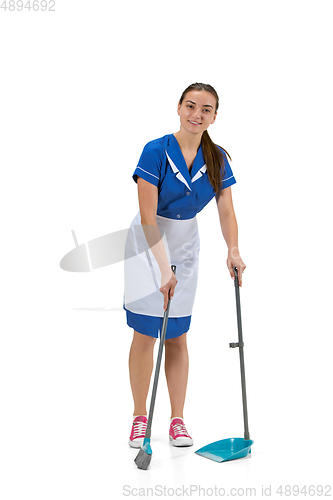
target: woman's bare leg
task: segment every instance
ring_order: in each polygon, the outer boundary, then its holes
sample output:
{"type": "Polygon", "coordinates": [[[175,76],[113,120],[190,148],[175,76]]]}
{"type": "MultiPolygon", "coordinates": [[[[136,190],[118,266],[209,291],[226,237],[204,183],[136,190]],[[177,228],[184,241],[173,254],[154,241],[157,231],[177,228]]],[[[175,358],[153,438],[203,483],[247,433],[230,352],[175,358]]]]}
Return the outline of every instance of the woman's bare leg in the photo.
{"type": "Polygon", "coordinates": [[[134,334],[129,356],[129,365],[130,381],[134,403],[134,411],[133,415],[147,415],[146,405],[146,401],[148,393],[153,366],[153,350],[156,340],[157,339],[134,331],[134,334]]]}
{"type": "Polygon", "coordinates": [[[183,411],[185,400],[187,386],[189,366],[189,362],[186,333],[185,333],[179,337],[172,339],[167,339],[165,342],[165,370],[171,406],[171,418],[178,417],[183,418],[183,411]]]}

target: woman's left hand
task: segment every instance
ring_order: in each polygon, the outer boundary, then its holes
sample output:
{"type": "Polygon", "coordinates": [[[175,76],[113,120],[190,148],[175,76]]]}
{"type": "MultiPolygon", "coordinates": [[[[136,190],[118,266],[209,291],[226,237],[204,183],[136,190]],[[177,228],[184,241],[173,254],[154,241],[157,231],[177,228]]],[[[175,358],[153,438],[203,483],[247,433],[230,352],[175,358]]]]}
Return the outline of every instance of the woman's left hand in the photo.
{"type": "Polygon", "coordinates": [[[234,248],[228,251],[227,266],[229,271],[232,278],[235,279],[235,275],[233,269],[233,267],[237,267],[238,272],[238,276],[239,286],[242,286],[242,274],[246,268],[246,266],[240,257],[238,248],[234,248]]]}

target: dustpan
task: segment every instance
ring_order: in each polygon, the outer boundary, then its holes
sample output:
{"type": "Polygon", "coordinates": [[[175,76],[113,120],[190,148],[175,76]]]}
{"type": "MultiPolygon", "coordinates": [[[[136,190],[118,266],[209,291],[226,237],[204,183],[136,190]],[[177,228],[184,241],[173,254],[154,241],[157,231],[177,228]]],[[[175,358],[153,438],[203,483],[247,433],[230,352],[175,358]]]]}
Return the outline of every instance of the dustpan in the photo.
{"type": "Polygon", "coordinates": [[[228,344],[232,348],[239,348],[241,375],[243,409],[244,423],[244,438],[232,438],[216,441],[205,446],[196,451],[195,453],[206,458],[219,462],[229,461],[246,457],[251,453],[251,446],[253,445],[254,441],[250,439],[248,423],[247,405],[244,360],[244,345],[242,331],[239,288],[238,271],[236,267],[234,267],[235,281],[236,306],[237,314],[238,336],[238,342],[228,344]]]}

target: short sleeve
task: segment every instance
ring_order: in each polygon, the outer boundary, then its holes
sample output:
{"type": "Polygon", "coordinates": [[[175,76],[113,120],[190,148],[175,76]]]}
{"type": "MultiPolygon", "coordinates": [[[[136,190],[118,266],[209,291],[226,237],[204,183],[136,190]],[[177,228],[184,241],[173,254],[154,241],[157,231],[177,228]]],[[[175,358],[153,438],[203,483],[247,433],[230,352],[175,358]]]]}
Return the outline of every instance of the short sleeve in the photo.
{"type": "Polygon", "coordinates": [[[237,182],[233,174],[233,172],[228,161],[227,156],[223,150],[222,151],[222,152],[224,160],[224,174],[222,178],[222,184],[220,188],[220,190],[229,187],[237,182]]]}
{"type": "Polygon", "coordinates": [[[140,177],[152,184],[158,187],[160,182],[162,161],[160,148],[156,144],[148,143],[144,148],[140,158],[137,166],[132,177],[136,183],[137,181],[137,177],[140,177]]]}

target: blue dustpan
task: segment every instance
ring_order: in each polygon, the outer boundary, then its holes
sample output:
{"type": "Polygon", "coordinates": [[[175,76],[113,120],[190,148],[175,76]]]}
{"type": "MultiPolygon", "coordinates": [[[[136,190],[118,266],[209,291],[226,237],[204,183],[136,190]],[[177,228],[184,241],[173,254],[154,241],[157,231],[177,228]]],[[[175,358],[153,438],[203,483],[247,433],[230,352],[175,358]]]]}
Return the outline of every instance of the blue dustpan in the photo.
{"type": "Polygon", "coordinates": [[[251,451],[251,447],[254,441],[250,440],[246,440],[243,438],[231,438],[214,442],[199,449],[195,453],[209,459],[219,462],[229,461],[246,457],[251,451]]]}
{"type": "Polygon", "coordinates": [[[254,442],[250,438],[248,424],[245,378],[244,357],[243,349],[244,345],[242,334],[241,314],[240,305],[238,271],[236,267],[234,267],[236,300],[237,318],[239,343],[229,343],[231,348],[239,347],[241,373],[242,393],[243,406],[244,424],[245,429],[244,438],[234,438],[226,439],[214,442],[203,447],[196,451],[195,453],[206,458],[219,462],[229,461],[246,457],[251,451],[251,447],[254,442]]]}

